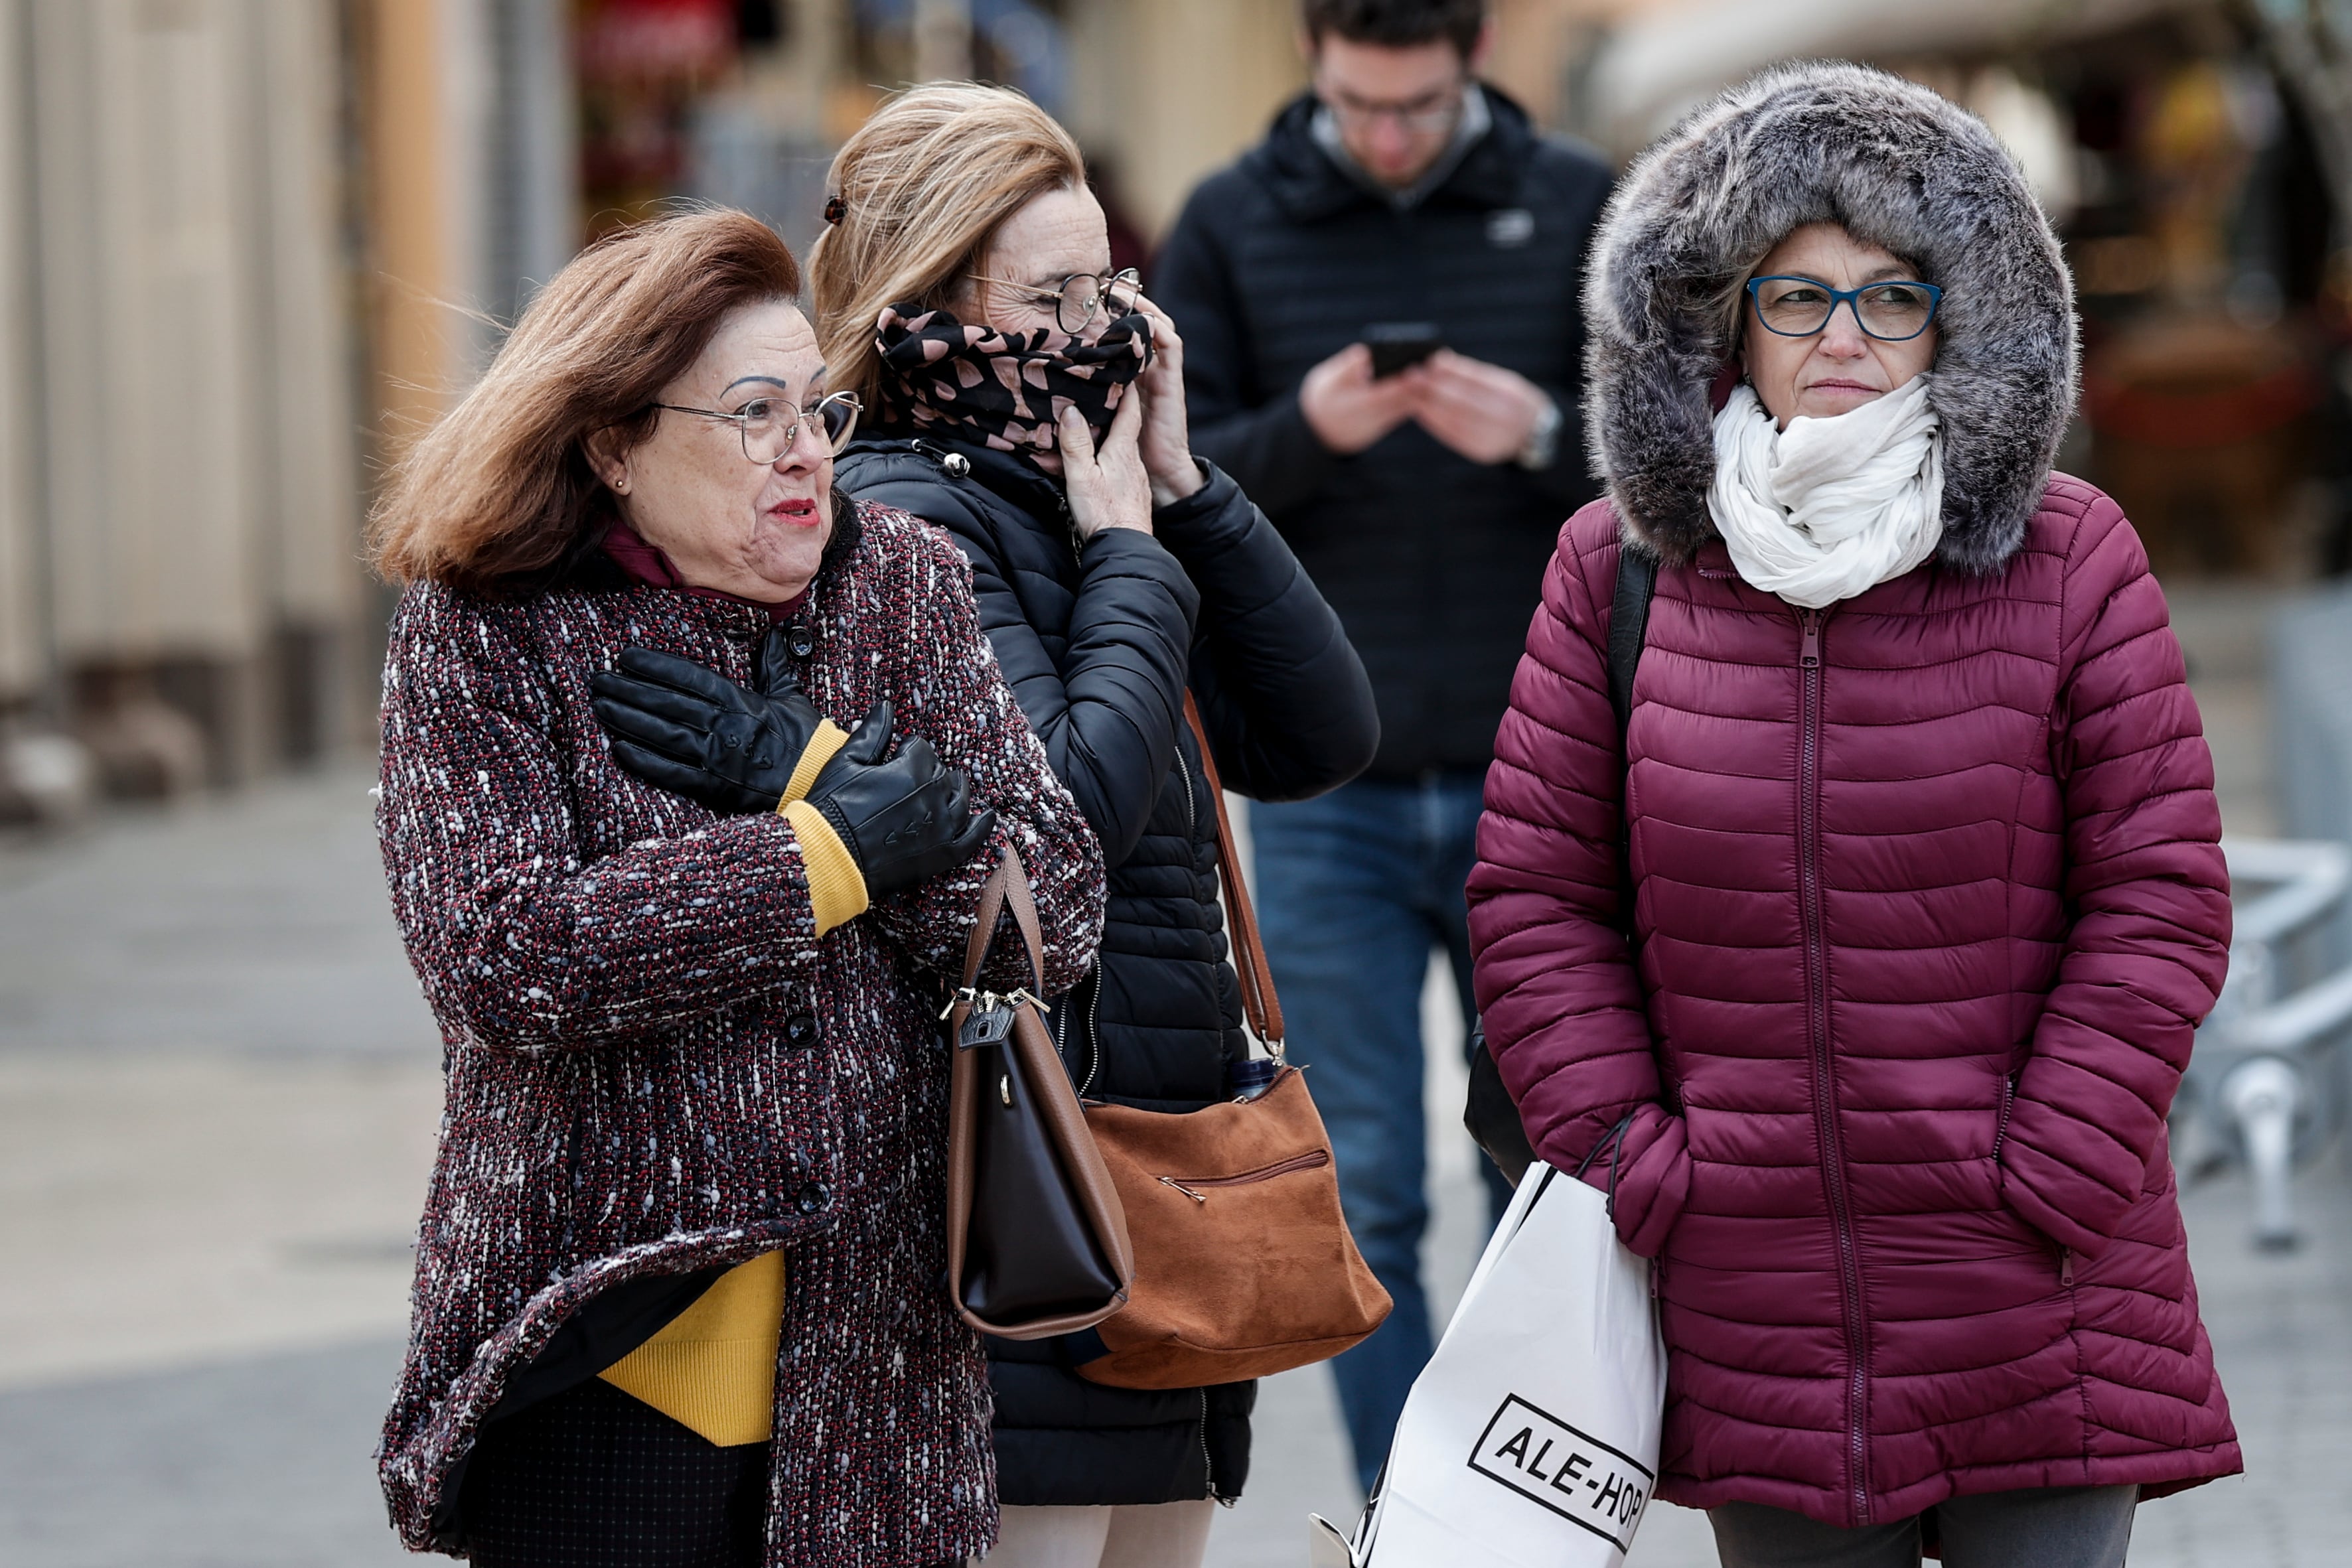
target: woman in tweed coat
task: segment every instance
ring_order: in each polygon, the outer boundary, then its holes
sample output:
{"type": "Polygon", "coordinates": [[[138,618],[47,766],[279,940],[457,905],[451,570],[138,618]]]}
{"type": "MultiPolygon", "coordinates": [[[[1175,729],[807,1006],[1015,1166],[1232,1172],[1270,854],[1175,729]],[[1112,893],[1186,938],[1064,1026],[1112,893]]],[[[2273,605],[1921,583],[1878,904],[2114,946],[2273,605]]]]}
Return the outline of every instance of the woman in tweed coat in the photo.
{"type": "MultiPolygon", "coordinates": [[[[404,590],[394,621],[384,685],[380,830],[396,917],[444,1034],[447,1109],[419,1242],[410,1349],[378,1458],[394,1523],[407,1545],[498,1564],[933,1564],[984,1550],[995,1530],[985,1361],[943,1291],[946,1064],[936,1016],[959,971],[982,880],[1008,846],[1022,856],[1044,926],[1046,986],[1070,986],[1092,958],[1104,898],[1100,851],[998,674],[956,548],[929,527],[832,494],[831,454],[855,413],[827,401],[792,256],[746,215],[716,211],[627,230],[580,256],[542,290],[477,389],[415,450],[377,516],[377,561],[404,590]],[[803,771],[814,775],[757,799],[762,770],[803,771]],[[634,701],[680,721],[665,732],[634,701]]],[[[1002,989],[1026,977],[1017,944],[1000,943],[989,977],[1002,989]]]]}

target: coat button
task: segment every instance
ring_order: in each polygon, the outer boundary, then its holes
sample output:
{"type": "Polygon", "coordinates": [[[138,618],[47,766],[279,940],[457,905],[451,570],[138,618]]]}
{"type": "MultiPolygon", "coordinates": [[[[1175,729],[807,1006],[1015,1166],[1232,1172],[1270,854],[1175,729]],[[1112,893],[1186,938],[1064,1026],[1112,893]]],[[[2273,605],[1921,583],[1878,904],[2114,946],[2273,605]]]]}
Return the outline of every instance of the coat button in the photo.
{"type": "Polygon", "coordinates": [[[808,1049],[817,1043],[819,1037],[817,1022],[813,1014],[803,1012],[790,1016],[784,1026],[784,1040],[789,1048],[796,1051],[808,1049]]]}
{"type": "Polygon", "coordinates": [[[807,627],[795,625],[788,632],[787,647],[792,656],[796,659],[806,660],[814,654],[815,641],[813,633],[807,627]]]}
{"type": "Polygon", "coordinates": [[[829,1191],[824,1184],[813,1182],[803,1186],[797,1196],[796,1206],[800,1213],[805,1216],[813,1216],[824,1208],[829,1201],[829,1191]]]}

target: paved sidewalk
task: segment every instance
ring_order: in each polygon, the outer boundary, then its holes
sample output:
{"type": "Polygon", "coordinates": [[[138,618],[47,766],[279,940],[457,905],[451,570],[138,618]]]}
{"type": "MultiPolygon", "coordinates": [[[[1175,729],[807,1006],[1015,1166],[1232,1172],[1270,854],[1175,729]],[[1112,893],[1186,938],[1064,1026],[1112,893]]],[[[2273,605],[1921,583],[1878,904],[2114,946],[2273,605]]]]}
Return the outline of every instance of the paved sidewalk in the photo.
{"type": "MultiPolygon", "coordinates": [[[[2204,1312],[2241,1435],[2248,1473],[2142,1506],[2130,1560],[2135,1568],[2337,1568],[2352,1558],[2352,1163],[2338,1154],[2305,1176],[2296,1191],[2307,1244],[2292,1256],[2255,1252],[2246,1236],[2247,1189],[2242,1176],[2222,1176],[2189,1193],[2184,1207],[2204,1312]]],[[[1258,1469],[1248,1499],[1219,1521],[1209,1560],[1218,1568],[1302,1568],[1307,1511],[1352,1520],[1358,1499],[1346,1471],[1327,1376],[1311,1370],[1268,1381],[1262,1393],[1258,1469]]],[[[1646,1519],[1631,1557],[1632,1568],[1713,1568],[1716,1561],[1703,1515],[1661,1504],[1646,1519]]],[[[1459,1224],[1442,1228],[1432,1250],[1451,1250],[1469,1239],[1459,1224]]]]}
{"type": "MultiPolygon", "coordinates": [[[[438,1109],[437,1045],[384,909],[362,772],[348,768],[175,812],[120,816],[75,840],[0,850],[0,1563],[9,1568],[363,1568],[398,1562],[367,1459],[396,1364],[405,1310],[406,1239],[420,1201],[438,1109]]],[[[2132,1562],[2143,1568],[2315,1568],[2352,1556],[2352,1168],[2339,1154],[2299,1183],[2310,1245],[2290,1257],[2256,1254],[2245,1240],[2243,1181],[2224,1176],[2188,1196],[2188,1225],[2210,1324],[2243,1437],[2250,1475],[2146,1507],[2132,1562]]],[[[1341,1521],[1356,1508],[1326,1373],[1313,1368],[1265,1385],[1249,1497],[1218,1520],[1210,1553],[1218,1568],[1300,1568],[1309,1510],[1341,1521]]],[[[2200,672],[2235,829],[2260,831],[2265,802],[2259,692],[2229,640],[2246,643],[2242,606],[2189,602],[2183,616],[2216,625],[2200,672]]],[[[1427,1250],[1442,1308],[1458,1295],[1481,1238],[1470,1147],[1454,1127],[1460,1070],[1442,1061],[1430,1075],[1436,1225],[1427,1250]]],[[[1661,1506],[1636,1543],[1634,1568],[1698,1568],[1714,1561],[1701,1516],[1661,1506]]]]}
{"type": "Polygon", "coordinates": [[[438,1042],[393,929],[374,848],[366,770],[350,767],[169,811],[125,812],[68,840],[0,848],[0,1564],[26,1568],[364,1568],[406,1561],[386,1528],[369,1457],[400,1354],[413,1233],[439,1117],[438,1042]]]}

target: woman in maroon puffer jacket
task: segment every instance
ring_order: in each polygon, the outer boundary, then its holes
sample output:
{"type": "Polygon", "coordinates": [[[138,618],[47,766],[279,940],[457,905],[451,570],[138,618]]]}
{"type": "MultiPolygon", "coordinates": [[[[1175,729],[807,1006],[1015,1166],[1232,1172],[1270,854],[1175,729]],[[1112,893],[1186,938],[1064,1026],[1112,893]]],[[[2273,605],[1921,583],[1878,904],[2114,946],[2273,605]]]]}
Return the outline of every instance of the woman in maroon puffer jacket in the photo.
{"type": "Polygon", "coordinates": [[[1591,423],[1611,492],[1564,527],[1499,737],[1469,891],[1477,993],[1498,1065],[1541,1157],[1571,1169],[1622,1120],[1614,1218],[1627,1245],[1654,1259],[1671,1369],[1658,1496],[1710,1511],[1726,1563],[1914,1563],[1937,1535],[1954,1567],[2121,1563],[2135,1501],[2238,1470],[2241,1458],[2196,1304],[2166,1140],[2166,1110],[2224,971],[2231,917],[2209,756],[2161,594],[2131,528],[2106,496],[2050,467],[2074,400],[2072,290],[2056,243],[2012,162],[1979,121],[1924,89],[1852,66],[1774,71],[1701,109],[1635,165],[1611,205],[1590,274],[1591,423]],[[1607,689],[1608,623],[1621,549],[1661,562],[1622,755],[1607,689]]]}

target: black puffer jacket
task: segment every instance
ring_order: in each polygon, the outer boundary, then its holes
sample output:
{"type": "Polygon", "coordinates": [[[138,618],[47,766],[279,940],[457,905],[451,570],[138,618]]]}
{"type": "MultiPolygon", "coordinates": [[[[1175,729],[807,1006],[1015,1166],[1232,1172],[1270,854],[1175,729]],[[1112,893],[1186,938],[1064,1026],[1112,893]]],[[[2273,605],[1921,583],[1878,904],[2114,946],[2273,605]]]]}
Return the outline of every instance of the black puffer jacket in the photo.
{"type": "MultiPolygon", "coordinates": [[[[1189,680],[1227,786],[1255,800],[1291,800],[1331,789],[1362,769],[1378,742],[1370,684],[1338,621],[1281,538],[1230,478],[1212,468],[1196,496],[1154,513],[1154,535],[1108,528],[1076,547],[1059,486],[1018,458],[976,444],[883,431],[861,439],[836,462],[835,486],[946,527],[971,559],[982,623],[1015,696],[1102,842],[1110,871],[1107,925],[1095,974],[1057,1003],[1052,1020],[1074,1077],[1093,1098],[1185,1112],[1223,1097],[1227,1064],[1245,1052],[1239,998],[1217,901],[1213,803],[1181,710],[1189,680]]],[[[1246,1473],[1253,1383],[1178,1391],[1128,1391],[1087,1384],[1068,1368],[1097,1352],[1082,1342],[991,1342],[1001,1501],[1014,1505],[1140,1504],[1239,1494],[1246,1473]]]]}
{"type": "Polygon", "coordinates": [[[1591,152],[1538,133],[1517,105],[1486,88],[1492,127],[1419,204],[1399,209],[1342,170],[1312,137],[1313,97],[1292,101],[1260,144],[1195,190],[1154,265],[1150,291],[1182,333],[1193,445],[1265,509],[1338,612],[1370,671],[1383,728],[1375,775],[1407,778],[1431,768],[1486,768],[1559,525],[1599,491],[1587,472],[1579,405],[1583,334],[1579,303],[1583,253],[1612,175],[1591,152]],[[1303,419],[1297,391],[1307,371],[1381,322],[1433,322],[1454,350],[1517,371],[1547,390],[1565,418],[1550,466],[1474,464],[1410,422],[1352,457],[1328,453],[1303,419]]]}

